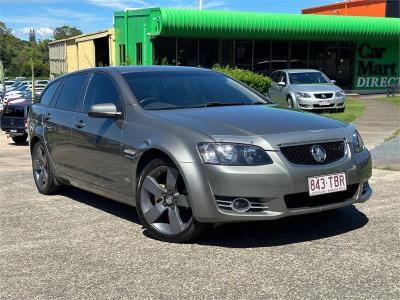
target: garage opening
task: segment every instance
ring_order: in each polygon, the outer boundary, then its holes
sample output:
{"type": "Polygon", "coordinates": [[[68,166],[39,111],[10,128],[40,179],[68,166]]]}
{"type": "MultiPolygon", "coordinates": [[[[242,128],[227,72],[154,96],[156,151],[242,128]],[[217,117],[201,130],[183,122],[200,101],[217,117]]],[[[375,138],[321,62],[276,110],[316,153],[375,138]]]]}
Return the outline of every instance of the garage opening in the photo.
{"type": "Polygon", "coordinates": [[[96,67],[108,66],[110,65],[109,48],[108,36],[100,38],[94,40],[95,52],[95,61],[96,67]]]}

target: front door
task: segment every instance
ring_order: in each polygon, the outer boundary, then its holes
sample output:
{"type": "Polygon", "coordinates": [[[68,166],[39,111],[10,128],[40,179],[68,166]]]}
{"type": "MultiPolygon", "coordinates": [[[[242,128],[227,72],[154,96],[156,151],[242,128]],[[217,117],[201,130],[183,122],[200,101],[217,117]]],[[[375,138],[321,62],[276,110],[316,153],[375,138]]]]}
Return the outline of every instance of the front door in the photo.
{"type": "Polygon", "coordinates": [[[344,89],[351,89],[352,85],[352,81],[354,56],[354,47],[348,46],[339,46],[335,47],[326,47],[325,63],[324,72],[330,79],[336,80],[337,85],[344,89]]]}
{"type": "Polygon", "coordinates": [[[98,186],[127,194],[131,188],[129,178],[126,178],[123,166],[125,162],[121,155],[121,151],[122,135],[125,122],[123,119],[103,118],[94,118],[87,116],[91,106],[95,104],[108,103],[114,103],[119,111],[123,112],[124,108],[117,88],[112,79],[108,75],[101,73],[94,73],[91,77],[81,111],[75,114],[73,124],[72,134],[76,142],[76,155],[73,160],[73,164],[80,174],[79,179],[98,186]]]}

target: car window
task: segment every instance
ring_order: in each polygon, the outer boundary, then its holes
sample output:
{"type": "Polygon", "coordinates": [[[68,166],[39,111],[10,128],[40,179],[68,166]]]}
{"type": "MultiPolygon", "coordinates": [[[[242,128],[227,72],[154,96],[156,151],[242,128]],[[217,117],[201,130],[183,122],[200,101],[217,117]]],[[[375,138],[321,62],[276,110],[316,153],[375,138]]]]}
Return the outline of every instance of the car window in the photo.
{"type": "Polygon", "coordinates": [[[278,71],[274,73],[273,77],[273,81],[277,83],[280,81],[281,75],[282,72],[278,71]]]}
{"type": "Polygon", "coordinates": [[[40,98],[40,102],[39,103],[43,105],[49,105],[56,91],[60,84],[61,80],[59,80],[49,85],[49,86],[44,92],[40,98]]]}
{"type": "Polygon", "coordinates": [[[75,110],[80,99],[81,94],[85,81],[87,74],[74,74],[76,75],[71,75],[67,77],[59,95],[56,106],[56,108],[74,111],[75,110]]]}
{"type": "Polygon", "coordinates": [[[282,72],[282,75],[280,81],[281,82],[287,83],[287,77],[285,72],[282,72]]]}
{"type": "Polygon", "coordinates": [[[83,112],[88,113],[92,105],[106,103],[113,103],[117,106],[117,111],[122,112],[122,105],[117,88],[110,77],[104,74],[96,73],[92,76],[86,94],[84,102],[83,112]]]}
{"type": "Polygon", "coordinates": [[[155,72],[131,73],[125,73],[123,75],[140,105],[145,109],[153,110],[158,109],[170,109],[194,107],[202,107],[210,103],[217,103],[223,105],[228,103],[233,104],[238,103],[242,105],[252,105],[255,103],[269,103],[261,96],[248,89],[239,83],[222,74],[213,72],[193,72],[189,71],[175,72],[155,72]]]}

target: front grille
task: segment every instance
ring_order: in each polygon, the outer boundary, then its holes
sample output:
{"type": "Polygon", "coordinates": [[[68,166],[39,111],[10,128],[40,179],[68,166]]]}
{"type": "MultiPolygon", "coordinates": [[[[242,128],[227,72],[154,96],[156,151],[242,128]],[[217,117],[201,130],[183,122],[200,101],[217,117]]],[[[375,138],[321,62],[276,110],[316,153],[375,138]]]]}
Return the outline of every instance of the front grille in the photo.
{"type": "Polygon", "coordinates": [[[313,108],[330,108],[335,107],[335,104],[321,105],[317,104],[313,104],[313,108]]]}
{"type": "Polygon", "coordinates": [[[353,197],[357,191],[359,184],[354,184],[352,185],[348,185],[346,191],[337,192],[333,193],[314,196],[309,196],[308,192],[302,193],[293,194],[285,195],[284,198],[285,203],[288,209],[307,208],[315,207],[333,204],[340,203],[345,201],[353,197]]]}
{"type": "Polygon", "coordinates": [[[317,93],[313,95],[316,97],[314,98],[323,99],[329,99],[333,97],[333,93],[317,93]]]}
{"type": "Polygon", "coordinates": [[[246,197],[239,197],[219,196],[215,196],[216,201],[219,208],[224,210],[233,211],[232,206],[232,202],[237,198],[243,198],[248,199],[251,205],[250,208],[247,212],[263,212],[269,210],[269,208],[266,203],[262,198],[246,197]]]}
{"type": "Polygon", "coordinates": [[[310,144],[289,146],[284,146],[280,148],[281,151],[288,161],[293,164],[302,165],[324,165],[332,163],[339,160],[344,157],[345,153],[345,141],[336,141],[334,142],[330,142],[310,144]],[[311,152],[311,148],[316,145],[320,145],[326,152],[326,157],[325,161],[321,162],[316,161],[313,157],[311,152]]]}

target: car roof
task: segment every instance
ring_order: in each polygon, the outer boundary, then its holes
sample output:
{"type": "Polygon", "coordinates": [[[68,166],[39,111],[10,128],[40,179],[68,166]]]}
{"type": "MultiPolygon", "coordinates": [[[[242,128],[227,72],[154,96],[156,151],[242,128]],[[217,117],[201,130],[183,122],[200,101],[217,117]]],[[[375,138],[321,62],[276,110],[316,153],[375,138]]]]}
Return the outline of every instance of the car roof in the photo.
{"type": "Polygon", "coordinates": [[[283,70],[279,70],[277,71],[281,71],[289,73],[297,73],[314,72],[318,72],[320,73],[321,71],[314,69],[281,69],[283,70]]]}

